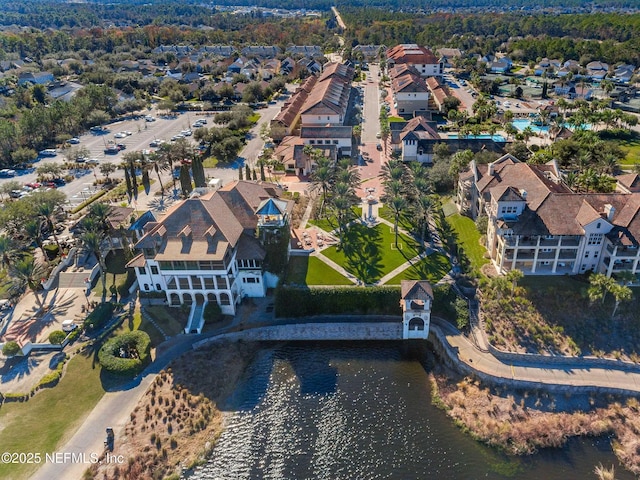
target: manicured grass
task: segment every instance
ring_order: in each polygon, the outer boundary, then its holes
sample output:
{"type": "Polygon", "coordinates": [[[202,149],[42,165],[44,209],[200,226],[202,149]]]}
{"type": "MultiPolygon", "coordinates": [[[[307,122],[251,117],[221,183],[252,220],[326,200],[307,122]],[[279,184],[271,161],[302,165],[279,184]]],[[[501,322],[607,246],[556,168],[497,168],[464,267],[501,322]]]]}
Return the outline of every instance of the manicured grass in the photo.
{"type": "Polygon", "coordinates": [[[203,161],[203,167],[206,168],[213,168],[217,167],[218,163],[218,159],[212,156],[207,158],[203,161]]]}
{"type": "MultiPolygon", "coordinates": [[[[110,287],[113,285],[123,285],[127,279],[126,259],[123,251],[118,250],[117,253],[113,251],[109,253],[105,261],[107,267],[106,282],[107,296],[111,296],[110,287]]],[[[98,275],[98,279],[93,289],[94,296],[102,296],[103,292],[102,287],[102,280],[98,275]]]]}
{"type": "Polygon", "coordinates": [[[399,248],[395,248],[395,236],[392,228],[385,224],[380,224],[371,229],[357,222],[351,226],[345,233],[342,247],[338,249],[335,245],[321,252],[326,256],[344,268],[365,283],[373,283],[407,261],[420,253],[417,243],[409,237],[400,233],[398,238],[399,248]]]}
{"type": "MultiPolygon", "coordinates": [[[[388,222],[395,223],[395,220],[393,212],[390,208],[386,206],[382,206],[379,210],[380,217],[388,221],[388,222]]],[[[399,227],[409,232],[411,231],[413,227],[410,221],[406,215],[401,214],[399,220],[399,227]]]]}
{"type": "Polygon", "coordinates": [[[182,333],[188,320],[188,312],[185,316],[180,308],[176,308],[161,306],[148,306],[145,310],[156,322],[167,335],[172,336],[182,333]]]}
{"type": "Polygon", "coordinates": [[[636,164],[640,164],[640,138],[634,138],[633,140],[629,140],[621,142],[621,147],[624,152],[626,152],[626,157],[620,163],[624,165],[632,166],[636,164]]]}
{"type": "Polygon", "coordinates": [[[481,234],[477,229],[473,220],[459,214],[455,214],[447,217],[448,222],[454,230],[457,236],[457,242],[462,248],[467,257],[471,263],[472,268],[477,269],[490,261],[484,257],[486,250],[480,243],[481,234]]]}
{"type": "MultiPolygon", "coordinates": [[[[32,452],[53,452],[69,439],[105,393],[100,376],[100,366],[92,366],[92,355],[88,358],[80,354],[69,361],[64,375],[59,384],[53,388],[40,391],[28,401],[23,403],[5,403],[0,409],[0,423],[3,427],[0,433],[0,451],[21,453],[32,452]]],[[[30,464],[12,464],[0,463],[0,478],[7,479],[26,478],[38,469],[38,465],[30,464]]]]}
{"type": "Polygon", "coordinates": [[[439,253],[433,253],[426,258],[421,260],[412,266],[406,269],[385,283],[385,285],[400,285],[401,280],[420,280],[425,279],[434,284],[443,278],[452,267],[446,256],[439,253]]]}
{"type": "Polygon", "coordinates": [[[308,224],[309,225],[317,226],[318,227],[326,232],[330,232],[336,228],[337,228],[337,223],[334,217],[327,217],[329,218],[315,219],[309,219],[308,224]]]}
{"type": "Polygon", "coordinates": [[[290,258],[287,273],[287,284],[292,285],[352,285],[352,282],[323,262],[314,256],[295,256],[290,258]]]}

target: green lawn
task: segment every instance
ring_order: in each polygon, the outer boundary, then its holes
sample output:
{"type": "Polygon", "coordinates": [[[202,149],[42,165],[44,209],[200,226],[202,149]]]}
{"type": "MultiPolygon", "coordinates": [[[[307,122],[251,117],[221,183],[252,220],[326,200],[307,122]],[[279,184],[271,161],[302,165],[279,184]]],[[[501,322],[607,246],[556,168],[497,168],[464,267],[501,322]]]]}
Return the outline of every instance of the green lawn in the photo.
{"type": "Polygon", "coordinates": [[[448,222],[454,230],[457,236],[457,242],[462,248],[470,262],[473,269],[478,269],[483,265],[490,261],[484,257],[486,250],[480,243],[481,234],[477,229],[473,220],[459,214],[455,214],[447,217],[448,222]]]}
{"type": "Polygon", "coordinates": [[[335,245],[321,252],[326,256],[350,272],[365,283],[374,283],[386,274],[420,253],[417,243],[410,237],[400,234],[398,242],[400,248],[395,248],[395,238],[392,227],[385,224],[380,224],[371,229],[357,222],[351,226],[344,235],[343,246],[339,250],[335,245]]]}
{"type": "Polygon", "coordinates": [[[156,322],[167,335],[172,336],[182,333],[188,321],[188,313],[183,313],[180,308],[161,306],[151,306],[146,307],[146,311],[156,322]]]}
{"type": "MultiPolygon", "coordinates": [[[[379,208],[379,216],[384,219],[393,224],[395,220],[393,212],[389,207],[383,205],[383,206],[379,208]]],[[[411,232],[413,227],[410,221],[406,215],[400,215],[399,224],[400,228],[402,228],[406,231],[411,232]]]]}
{"type": "Polygon", "coordinates": [[[305,285],[309,286],[316,285],[352,285],[352,282],[320,260],[314,256],[292,256],[290,259],[287,272],[287,284],[305,285]]]}
{"type": "Polygon", "coordinates": [[[326,232],[330,232],[336,228],[337,228],[337,223],[334,217],[328,217],[330,218],[314,219],[309,219],[307,223],[310,225],[316,226],[325,231],[326,232]]]}
{"type": "MultiPolygon", "coordinates": [[[[122,250],[118,250],[117,252],[112,251],[108,255],[105,261],[107,266],[106,285],[107,290],[106,295],[108,298],[111,294],[109,288],[113,285],[117,286],[122,285],[127,281],[126,259],[122,250]]],[[[103,295],[102,282],[100,276],[98,276],[97,281],[93,289],[93,294],[99,297],[103,295]]]]}
{"type": "Polygon", "coordinates": [[[400,285],[402,280],[418,280],[425,279],[434,284],[444,277],[452,267],[446,256],[439,253],[433,253],[426,258],[421,260],[386,282],[385,285],[400,285]]]}
{"type": "Polygon", "coordinates": [[[203,167],[206,168],[213,168],[217,167],[218,163],[219,162],[217,158],[213,156],[210,156],[203,161],[203,167]]]}
{"type": "MultiPolygon", "coordinates": [[[[92,359],[79,354],[69,361],[64,375],[59,384],[53,388],[40,391],[27,402],[4,403],[0,409],[0,423],[2,427],[0,434],[0,452],[43,452],[54,452],[73,434],[105,393],[100,376],[100,366],[92,367],[92,359]]],[[[39,466],[30,464],[10,464],[0,463],[0,478],[7,479],[28,478],[39,466]]]]}
{"type": "Polygon", "coordinates": [[[622,166],[623,165],[632,166],[640,163],[640,138],[634,138],[634,139],[621,142],[621,146],[622,150],[626,153],[626,157],[620,162],[622,166]]]}

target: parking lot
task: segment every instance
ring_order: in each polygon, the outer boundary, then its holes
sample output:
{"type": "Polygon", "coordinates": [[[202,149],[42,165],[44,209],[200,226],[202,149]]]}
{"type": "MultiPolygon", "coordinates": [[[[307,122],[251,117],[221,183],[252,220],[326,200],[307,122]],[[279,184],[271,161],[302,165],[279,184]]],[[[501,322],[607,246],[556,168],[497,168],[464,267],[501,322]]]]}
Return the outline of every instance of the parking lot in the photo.
{"type": "MultiPolygon", "coordinates": [[[[106,126],[106,130],[99,134],[88,132],[78,137],[79,142],[73,145],[74,148],[82,147],[87,149],[89,161],[86,167],[70,172],[76,176],[76,180],[59,187],[74,203],[78,203],[92,194],[95,190],[93,183],[95,179],[100,178],[99,165],[105,162],[120,164],[123,159],[123,155],[128,151],[143,150],[154,150],[150,145],[155,139],[170,142],[172,137],[180,134],[182,130],[196,130],[192,126],[197,120],[213,115],[213,112],[199,113],[193,112],[178,114],[172,117],[162,117],[153,112],[145,112],[154,117],[154,121],[147,122],[143,115],[136,118],[115,122],[106,126]],[[104,153],[109,145],[121,144],[126,148],[109,153],[104,153]]],[[[57,163],[61,164],[65,162],[64,149],[58,149],[56,156],[40,156],[38,161],[33,164],[33,168],[26,170],[15,169],[15,176],[11,173],[5,176],[0,175],[0,183],[16,180],[23,184],[34,183],[37,179],[36,168],[42,164],[51,163],[57,163]]],[[[122,171],[118,170],[111,177],[120,179],[123,175],[122,171]]]]}

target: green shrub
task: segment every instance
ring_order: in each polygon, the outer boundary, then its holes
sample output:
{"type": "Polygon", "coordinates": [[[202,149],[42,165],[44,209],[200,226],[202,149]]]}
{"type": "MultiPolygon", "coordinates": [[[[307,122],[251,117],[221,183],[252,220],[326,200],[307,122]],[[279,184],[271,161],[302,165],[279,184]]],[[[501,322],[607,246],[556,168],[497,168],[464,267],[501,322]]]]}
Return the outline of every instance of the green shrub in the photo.
{"type": "Polygon", "coordinates": [[[55,330],[50,333],[48,338],[50,343],[55,345],[59,345],[63,342],[67,335],[66,333],[61,330],[55,330]]]}
{"type": "MultiPolygon", "coordinates": [[[[127,275],[125,281],[117,285],[117,292],[120,298],[121,299],[129,295],[129,290],[133,284],[136,278],[136,276],[132,269],[127,269],[127,275]]],[[[164,297],[164,293],[162,292],[162,293],[164,297]]]]}
{"type": "Polygon", "coordinates": [[[213,302],[209,302],[205,307],[203,314],[203,317],[206,323],[213,323],[218,322],[223,318],[222,312],[220,307],[217,303],[213,302]]]}
{"type": "Polygon", "coordinates": [[[88,316],[84,321],[84,325],[85,329],[92,330],[96,330],[102,327],[111,317],[113,313],[114,309],[114,305],[110,302],[106,302],[98,305],[88,316]]]}
{"type": "Polygon", "coordinates": [[[100,350],[98,356],[101,366],[108,372],[124,376],[132,376],[140,372],[150,360],[150,339],[148,333],[138,330],[122,334],[107,341],[100,350]],[[121,358],[121,352],[128,356],[121,358]]]}
{"type": "Polygon", "coordinates": [[[57,244],[53,243],[55,244],[51,244],[43,246],[43,248],[47,255],[48,259],[48,260],[52,260],[56,258],[58,255],[59,248],[57,244]]]}
{"type": "Polygon", "coordinates": [[[16,341],[9,341],[4,344],[2,351],[3,355],[7,356],[11,356],[15,355],[22,350],[21,349],[21,348],[16,341]]]}
{"type": "Polygon", "coordinates": [[[316,289],[308,289],[280,286],[276,292],[275,305],[276,317],[296,317],[318,315],[359,314],[400,315],[400,287],[339,287],[316,289]]]}
{"type": "Polygon", "coordinates": [[[69,343],[71,343],[76,340],[79,336],[81,332],[81,328],[77,328],[68,334],[69,343]]]}

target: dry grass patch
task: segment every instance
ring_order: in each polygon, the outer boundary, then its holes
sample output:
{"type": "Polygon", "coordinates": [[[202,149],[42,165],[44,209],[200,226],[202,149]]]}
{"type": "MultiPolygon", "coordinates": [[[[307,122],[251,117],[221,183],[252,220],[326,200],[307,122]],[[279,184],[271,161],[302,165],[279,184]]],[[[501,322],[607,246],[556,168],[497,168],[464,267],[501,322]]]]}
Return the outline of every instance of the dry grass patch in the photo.
{"type": "Polygon", "coordinates": [[[613,450],[625,467],[636,475],[640,474],[640,402],[634,398],[623,400],[608,396],[600,398],[567,394],[551,394],[539,391],[518,391],[486,387],[476,380],[462,376],[439,365],[431,375],[433,403],[445,410],[458,426],[480,441],[518,455],[535,453],[542,448],[563,446],[570,437],[581,436],[599,436],[612,433],[616,438],[613,442],[613,450]]]}
{"type": "Polygon", "coordinates": [[[130,421],[126,424],[124,438],[117,439],[117,453],[128,457],[127,464],[118,466],[104,465],[90,470],[86,477],[100,479],[105,478],[130,480],[173,477],[178,478],[183,469],[189,469],[205,460],[223,429],[223,415],[217,407],[218,402],[227,397],[233,390],[250,359],[251,355],[248,346],[234,343],[221,346],[215,349],[186,354],[172,362],[171,366],[160,372],[130,416],[130,421]]]}

